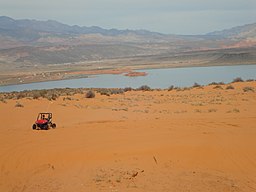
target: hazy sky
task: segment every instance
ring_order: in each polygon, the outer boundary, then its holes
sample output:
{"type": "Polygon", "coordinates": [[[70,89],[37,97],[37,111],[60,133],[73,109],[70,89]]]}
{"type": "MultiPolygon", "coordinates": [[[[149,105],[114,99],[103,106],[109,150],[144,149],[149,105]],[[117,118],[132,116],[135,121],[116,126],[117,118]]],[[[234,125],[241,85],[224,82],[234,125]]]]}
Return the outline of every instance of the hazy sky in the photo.
{"type": "Polygon", "coordinates": [[[9,16],[18,19],[22,19],[27,18],[31,19],[44,20],[53,19],[70,25],[91,26],[100,26],[104,28],[133,29],[145,29],[158,32],[176,34],[202,34],[213,31],[228,28],[235,26],[256,22],[256,0],[100,0],[24,0],[0,0],[0,15],[9,16]]]}

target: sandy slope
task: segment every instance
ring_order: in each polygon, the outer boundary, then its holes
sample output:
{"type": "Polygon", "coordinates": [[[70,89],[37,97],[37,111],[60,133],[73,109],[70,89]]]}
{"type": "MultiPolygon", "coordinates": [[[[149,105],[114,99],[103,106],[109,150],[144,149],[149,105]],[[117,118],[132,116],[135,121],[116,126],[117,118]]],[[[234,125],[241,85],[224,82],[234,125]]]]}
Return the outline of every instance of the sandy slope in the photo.
{"type": "Polygon", "coordinates": [[[221,86],[225,89],[215,89],[211,86],[183,91],[176,91],[128,92],[122,95],[117,95],[108,97],[97,94],[94,99],[87,99],[82,95],[75,95],[71,101],[60,98],[56,101],[23,99],[18,101],[24,105],[23,109],[15,107],[16,100],[9,100],[5,103],[0,102],[0,191],[79,191],[170,191],[177,192],[188,191],[192,192],[223,191],[256,191],[256,92],[243,92],[242,87],[251,86],[256,91],[256,82],[234,83],[235,90],[225,90],[226,85],[221,86]],[[42,131],[32,131],[31,126],[35,119],[38,112],[47,111],[53,112],[55,121],[58,127],[54,130],[42,131]]]}

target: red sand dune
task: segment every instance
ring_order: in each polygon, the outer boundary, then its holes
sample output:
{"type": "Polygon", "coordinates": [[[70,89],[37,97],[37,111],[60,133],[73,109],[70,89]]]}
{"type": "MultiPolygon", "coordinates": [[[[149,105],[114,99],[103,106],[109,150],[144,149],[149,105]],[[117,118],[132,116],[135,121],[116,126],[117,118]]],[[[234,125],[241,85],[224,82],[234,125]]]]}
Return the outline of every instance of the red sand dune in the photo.
{"type": "Polygon", "coordinates": [[[81,93],[70,97],[74,100],[65,100],[61,97],[54,101],[43,99],[34,100],[25,98],[18,101],[25,107],[15,107],[17,100],[6,100],[7,104],[0,101],[0,191],[21,191],[25,192],[56,191],[149,191],[170,191],[175,192],[188,191],[192,192],[241,191],[251,192],[256,190],[256,82],[251,82],[233,84],[235,89],[226,90],[227,85],[222,85],[223,89],[215,89],[211,86],[182,91],[133,91],[118,95],[104,96],[97,94],[95,98],[87,99],[81,93]],[[48,111],[53,112],[53,121],[57,123],[57,128],[46,131],[32,130],[31,126],[35,120],[37,112],[48,111]],[[244,92],[243,88],[247,86],[253,87],[255,91],[244,92]]]}

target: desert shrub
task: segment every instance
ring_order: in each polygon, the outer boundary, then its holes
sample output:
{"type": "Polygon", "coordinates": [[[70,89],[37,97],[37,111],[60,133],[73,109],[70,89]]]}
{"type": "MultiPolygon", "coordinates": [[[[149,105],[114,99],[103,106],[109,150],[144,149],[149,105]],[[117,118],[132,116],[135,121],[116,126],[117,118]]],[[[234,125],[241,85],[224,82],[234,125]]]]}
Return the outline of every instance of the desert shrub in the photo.
{"type": "Polygon", "coordinates": [[[172,84],[168,89],[168,91],[172,91],[174,88],[174,86],[172,84]]]}
{"type": "Polygon", "coordinates": [[[79,89],[73,89],[69,92],[73,95],[78,94],[83,94],[84,92],[82,88],[77,88],[79,89]]]}
{"type": "Polygon", "coordinates": [[[224,85],[224,82],[213,82],[209,84],[207,85],[224,85]]]}
{"type": "Polygon", "coordinates": [[[227,90],[232,89],[236,89],[231,85],[230,85],[226,87],[227,90]]]}
{"type": "Polygon", "coordinates": [[[175,87],[175,90],[178,91],[183,91],[183,89],[179,87],[175,87]]]}
{"type": "Polygon", "coordinates": [[[49,95],[48,95],[47,99],[50,100],[56,100],[58,97],[58,95],[54,93],[53,93],[49,95]]]}
{"type": "Polygon", "coordinates": [[[244,87],[243,90],[245,92],[254,92],[254,88],[252,87],[244,87]]]}
{"type": "Polygon", "coordinates": [[[150,87],[146,85],[142,85],[141,87],[137,88],[137,90],[148,91],[152,90],[151,89],[150,87]]]}
{"type": "Polygon", "coordinates": [[[6,94],[4,98],[8,100],[11,99],[12,99],[16,96],[12,93],[8,93],[7,96],[6,94]]]}
{"type": "Polygon", "coordinates": [[[240,77],[235,78],[232,82],[232,83],[239,82],[244,82],[244,80],[240,77]]]}
{"type": "Polygon", "coordinates": [[[132,91],[133,89],[130,87],[125,87],[124,90],[124,92],[132,91]]]}
{"type": "Polygon", "coordinates": [[[176,91],[186,91],[192,89],[189,87],[178,87],[174,88],[176,91]]]}
{"type": "Polygon", "coordinates": [[[101,95],[110,96],[110,94],[111,94],[109,89],[97,89],[97,92],[101,94],[101,95]]]}
{"type": "Polygon", "coordinates": [[[218,85],[217,84],[214,88],[213,86],[213,89],[223,89],[222,86],[218,85]]]}
{"type": "Polygon", "coordinates": [[[201,85],[195,82],[193,86],[191,87],[196,88],[203,87],[201,85]]]}
{"type": "Polygon", "coordinates": [[[41,95],[40,94],[37,90],[36,92],[32,92],[32,98],[35,99],[39,99],[41,95]]]}
{"type": "Polygon", "coordinates": [[[86,98],[94,98],[95,97],[95,93],[91,90],[90,90],[86,92],[85,97],[86,98]]]}
{"type": "Polygon", "coordinates": [[[40,90],[39,93],[40,97],[45,98],[47,93],[47,90],[40,90]]]}
{"type": "Polygon", "coordinates": [[[192,89],[189,87],[184,87],[182,90],[184,91],[192,89]]]}
{"type": "Polygon", "coordinates": [[[26,94],[23,92],[21,92],[17,94],[16,97],[17,99],[21,99],[26,97],[26,94]]]}
{"type": "Polygon", "coordinates": [[[102,95],[111,96],[109,95],[118,94],[123,94],[124,93],[124,89],[97,89],[98,90],[96,91],[102,95]]]}
{"type": "Polygon", "coordinates": [[[18,101],[15,106],[16,107],[23,107],[25,106],[20,103],[18,101]]]}
{"type": "Polygon", "coordinates": [[[247,79],[246,82],[252,82],[256,80],[253,79],[247,79]]]}

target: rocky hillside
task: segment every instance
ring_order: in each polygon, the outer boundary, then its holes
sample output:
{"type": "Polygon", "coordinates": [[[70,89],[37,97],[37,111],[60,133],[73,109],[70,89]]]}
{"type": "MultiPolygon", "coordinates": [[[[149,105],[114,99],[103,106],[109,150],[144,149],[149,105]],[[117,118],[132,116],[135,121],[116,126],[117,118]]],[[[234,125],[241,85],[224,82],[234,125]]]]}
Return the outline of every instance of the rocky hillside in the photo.
{"type": "Polygon", "coordinates": [[[53,20],[43,21],[31,20],[25,19],[21,20],[17,20],[4,16],[0,16],[0,66],[11,64],[23,65],[58,64],[72,63],[88,61],[97,61],[105,59],[114,59],[140,56],[153,58],[152,56],[176,54],[187,52],[212,50],[236,48],[248,48],[256,46],[256,24],[245,25],[226,30],[209,33],[205,35],[191,35],[189,36],[164,34],[142,30],[129,30],[105,29],[95,26],[91,27],[71,26],[53,20]]]}

